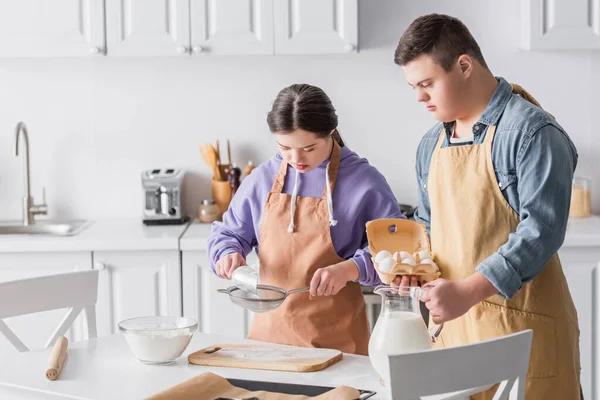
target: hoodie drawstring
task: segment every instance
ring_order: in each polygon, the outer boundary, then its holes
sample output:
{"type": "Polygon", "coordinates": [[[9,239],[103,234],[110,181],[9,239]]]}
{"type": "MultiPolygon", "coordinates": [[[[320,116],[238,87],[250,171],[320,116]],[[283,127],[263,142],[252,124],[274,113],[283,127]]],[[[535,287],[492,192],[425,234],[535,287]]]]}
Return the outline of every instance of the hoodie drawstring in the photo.
{"type": "Polygon", "coordinates": [[[298,189],[299,177],[300,173],[296,168],[296,171],[294,187],[292,194],[290,214],[291,221],[290,219],[290,224],[287,231],[291,233],[294,232],[294,217],[296,206],[296,202],[298,189]]]}
{"type": "MultiPolygon", "coordinates": [[[[293,191],[292,193],[290,213],[290,223],[288,229],[288,233],[293,233],[295,228],[294,219],[298,191],[299,177],[300,173],[296,168],[296,173],[293,191]]],[[[329,220],[330,226],[337,226],[338,221],[333,218],[333,204],[330,181],[329,176],[329,171],[330,161],[326,168],[326,188],[327,204],[329,216],[329,220]]]]}
{"type": "Polygon", "coordinates": [[[326,170],[327,202],[329,217],[330,226],[336,226],[338,222],[338,221],[333,218],[333,202],[332,198],[331,187],[329,177],[329,173],[328,173],[330,165],[330,161],[327,165],[326,170]]]}

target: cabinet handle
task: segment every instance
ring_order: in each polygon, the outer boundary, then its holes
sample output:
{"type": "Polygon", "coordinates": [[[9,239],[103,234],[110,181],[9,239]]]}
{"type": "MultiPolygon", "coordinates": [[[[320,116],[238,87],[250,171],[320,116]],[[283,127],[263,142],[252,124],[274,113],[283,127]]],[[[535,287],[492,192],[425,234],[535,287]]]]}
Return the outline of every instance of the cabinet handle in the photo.
{"type": "Polygon", "coordinates": [[[347,45],[346,43],[345,50],[348,52],[352,52],[356,50],[356,46],[354,44],[348,43],[347,45]]]}
{"type": "Polygon", "coordinates": [[[177,47],[177,52],[180,54],[186,54],[188,52],[188,48],[185,46],[181,46],[177,47]]]}
{"type": "Polygon", "coordinates": [[[101,53],[101,49],[98,47],[91,47],[90,49],[90,53],[93,55],[97,55],[101,53]]]}
{"type": "Polygon", "coordinates": [[[193,45],[193,51],[198,54],[203,52],[204,50],[204,48],[203,47],[199,45],[195,45],[194,47],[193,45]]]}
{"type": "Polygon", "coordinates": [[[101,271],[105,269],[106,269],[106,267],[105,263],[100,262],[96,262],[95,265],[95,269],[99,270],[100,271],[101,271]]]}

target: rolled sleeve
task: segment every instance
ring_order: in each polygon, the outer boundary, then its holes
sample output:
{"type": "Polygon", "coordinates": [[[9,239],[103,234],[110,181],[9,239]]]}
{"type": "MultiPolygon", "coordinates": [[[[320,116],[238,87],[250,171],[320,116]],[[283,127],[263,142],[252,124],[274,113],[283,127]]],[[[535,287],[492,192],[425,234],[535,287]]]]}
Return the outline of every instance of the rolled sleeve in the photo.
{"type": "Polygon", "coordinates": [[[517,157],[517,187],[520,203],[519,211],[520,221],[515,231],[509,235],[507,242],[475,269],[481,273],[495,286],[503,297],[510,299],[524,284],[538,276],[563,243],[568,219],[573,174],[577,163],[577,153],[573,144],[565,133],[554,125],[545,125],[525,140],[517,157]]]}

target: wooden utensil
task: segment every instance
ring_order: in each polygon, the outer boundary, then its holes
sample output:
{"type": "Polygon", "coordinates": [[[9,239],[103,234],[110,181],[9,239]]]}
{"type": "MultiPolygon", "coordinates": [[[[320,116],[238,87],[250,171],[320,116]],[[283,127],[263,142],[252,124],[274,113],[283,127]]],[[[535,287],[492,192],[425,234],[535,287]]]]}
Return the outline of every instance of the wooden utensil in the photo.
{"type": "Polygon", "coordinates": [[[212,169],[213,173],[213,179],[218,180],[216,181],[221,181],[225,180],[219,167],[218,168],[217,159],[218,157],[215,148],[209,143],[205,143],[199,146],[199,150],[206,164],[212,169]]]}
{"type": "Polygon", "coordinates": [[[233,165],[232,161],[231,156],[230,142],[228,138],[227,141],[227,145],[228,161],[229,165],[233,165]]]}
{"type": "Polygon", "coordinates": [[[220,165],[222,164],[220,154],[220,149],[219,140],[216,140],[216,148],[215,146],[217,157],[217,165],[221,166],[220,165]]]}
{"type": "Polygon", "coordinates": [[[49,359],[47,368],[45,374],[48,380],[56,380],[60,374],[66,357],[67,348],[68,344],[68,339],[63,336],[58,339],[55,343],[49,359]]]}
{"type": "Polygon", "coordinates": [[[219,344],[191,353],[188,357],[188,363],[209,366],[221,366],[226,367],[301,372],[310,372],[322,370],[342,359],[343,355],[340,351],[329,349],[306,348],[290,346],[244,344],[219,344]]]}

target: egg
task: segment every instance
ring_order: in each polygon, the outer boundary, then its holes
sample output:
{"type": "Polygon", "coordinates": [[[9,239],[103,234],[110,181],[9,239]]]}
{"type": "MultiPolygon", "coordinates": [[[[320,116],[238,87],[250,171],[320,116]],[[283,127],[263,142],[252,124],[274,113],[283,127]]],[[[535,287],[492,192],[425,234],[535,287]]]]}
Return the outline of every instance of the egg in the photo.
{"type": "Polygon", "coordinates": [[[409,253],[405,251],[401,251],[400,253],[399,251],[399,259],[402,260],[409,258],[413,258],[412,257],[409,253]]]}
{"type": "Polygon", "coordinates": [[[422,263],[424,259],[425,260],[431,260],[432,258],[431,252],[430,254],[429,251],[419,251],[417,254],[422,263]]]}
{"type": "Polygon", "coordinates": [[[383,251],[378,252],[375,257],[375,262],[379,264],[380,263],[385,259],[387,258],[391,258],[392,256],[392,255],[389,251],[385,250],[381,250],[383,251]]]}
{"type": "Polygon", "coordinates": [[[392,269],[395,266],[396,262],[393,258],[389,257],[384,259],[380,262],[378,264],[380,272],[389,273],[392,269]]]}
{"type": "Polygon", "coordinates": [[[421,264],[429,264],[437,267],[436,263],[430,259],[425,259],[421,261],[421,264]]]}
{"type": "Polygon", "coordinates": [[[407,264],[413,266],[417,265],[416,264],[415,260],[411,257],[407,258],[406,258],[401,261],[401,264],[407,264]]]}

